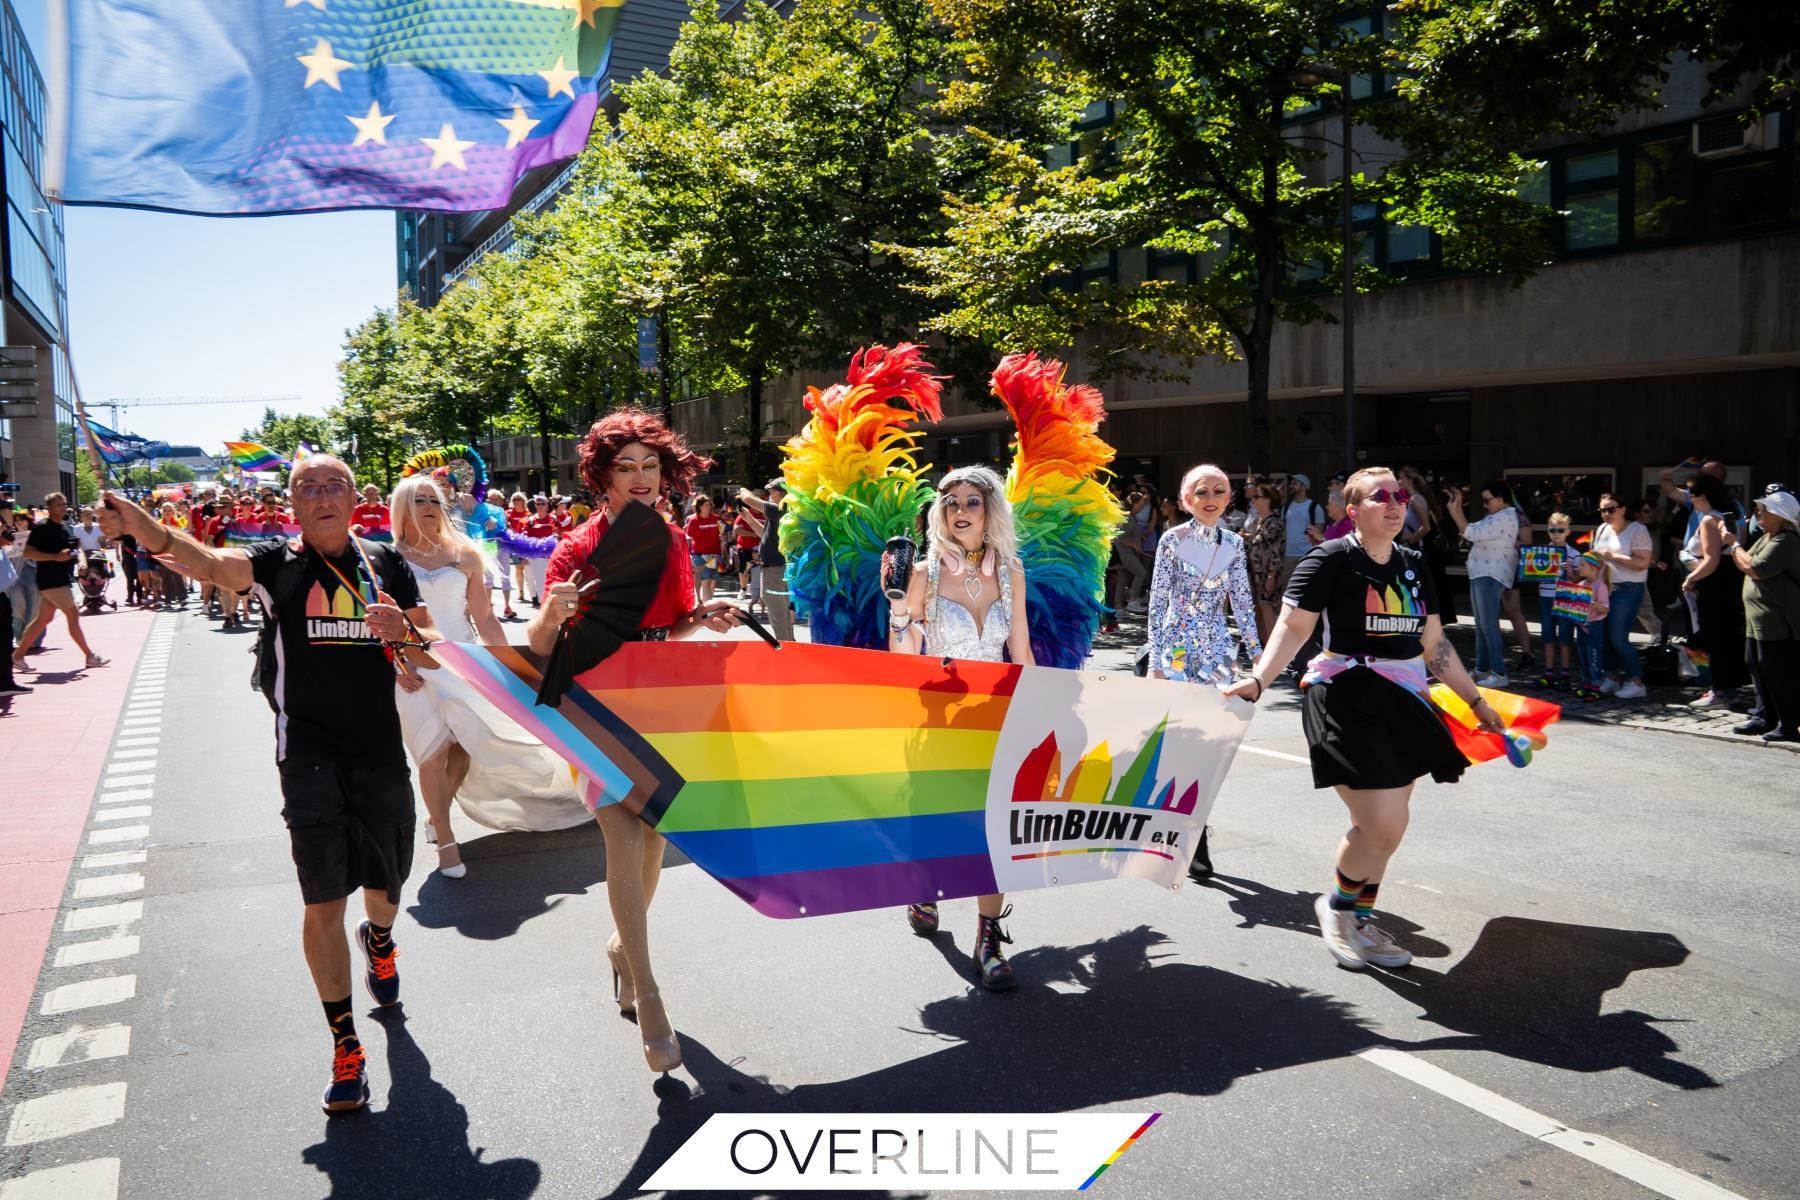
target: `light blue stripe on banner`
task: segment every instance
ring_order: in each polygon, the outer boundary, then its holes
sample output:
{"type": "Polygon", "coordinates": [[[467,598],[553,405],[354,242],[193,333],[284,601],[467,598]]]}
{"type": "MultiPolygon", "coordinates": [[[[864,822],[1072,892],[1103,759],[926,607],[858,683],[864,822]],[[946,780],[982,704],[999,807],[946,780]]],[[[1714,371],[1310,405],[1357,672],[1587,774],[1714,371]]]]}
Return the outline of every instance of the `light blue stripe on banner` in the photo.
{"type": "Polygon", "coordinates": [[[471,679],[492,701],[495,688],[504,695],[506,702],[496,706],[533,733],[603,788],[602,804],[616,803],[630,793],[632,785],[629,777],[557,710],[536,704],[536,694],[482,646],[452,643],[432,649],[447,661],[457,659],[482,677],[479,681],[471,679]]]}

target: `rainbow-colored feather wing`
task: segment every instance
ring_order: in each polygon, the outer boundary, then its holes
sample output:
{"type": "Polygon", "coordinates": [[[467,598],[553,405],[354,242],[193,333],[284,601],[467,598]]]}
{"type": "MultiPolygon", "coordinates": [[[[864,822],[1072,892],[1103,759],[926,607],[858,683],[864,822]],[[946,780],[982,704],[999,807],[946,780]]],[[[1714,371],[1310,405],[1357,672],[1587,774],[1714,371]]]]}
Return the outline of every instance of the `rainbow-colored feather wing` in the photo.
{"type": "Polygon", "coordinates": [[[886,606],[880,590],[880,559],[886,539],[902,534],[916,535],[918,517],[932,496],[915,459],[917,435],[906,429],[916,418],[941,419],[941,377],[934,376],[918,345],[902,344],[892,348],[872,346],[854,356],[846,382],[822,390],[810,388],[805,403],[813,418],[787,445],[783,472],[789,491],[780,536],[790,594],[798,612],[809,619],[812,642],[875,649],[886,647],[886,606]]]}
{"type": "Polygon", "coordinates": [[[1021,557],[1028,581],[1028,611],[1033,655],[1038,665],[1078,669],[1084,664],[1103,613],[1105,571],[1113,538],[1125,514],[1102,481],[1115,452],[1096,432],[1104,414],[1103,396],[1093,386],[1064,384],[1065,365],[1029,353],[1007,355],[993,373],[992,388],[1011,414],[1018,429],[1014,460],[1006,478],[1006,493],[1014,511],[1021,557]]]}

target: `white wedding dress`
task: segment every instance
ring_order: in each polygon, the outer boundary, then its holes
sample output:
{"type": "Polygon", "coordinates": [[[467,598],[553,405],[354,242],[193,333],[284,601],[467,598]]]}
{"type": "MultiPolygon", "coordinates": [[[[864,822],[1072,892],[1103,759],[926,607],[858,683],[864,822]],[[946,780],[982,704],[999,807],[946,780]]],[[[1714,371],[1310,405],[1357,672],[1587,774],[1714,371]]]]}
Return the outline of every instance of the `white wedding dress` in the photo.
{"type": "MultiPolygon", "coordinates": [[[[470,768],[455,798],[467,817],[484,826],[502,831],[544,831],[571,828],[593,819],[582,802],[569,766],[452,672],[441,668],[420,671],[427,685],[413,694],[396,687],[396,700],[407,750],[416,763],[424,761],[452,740],[469,754],[470,768]]],[[[467,578],[455,564],[431,570],[413,567],[418,589],[435,625],[446,639],[470,644],[477,640],[467,607],[467,578]]]]}

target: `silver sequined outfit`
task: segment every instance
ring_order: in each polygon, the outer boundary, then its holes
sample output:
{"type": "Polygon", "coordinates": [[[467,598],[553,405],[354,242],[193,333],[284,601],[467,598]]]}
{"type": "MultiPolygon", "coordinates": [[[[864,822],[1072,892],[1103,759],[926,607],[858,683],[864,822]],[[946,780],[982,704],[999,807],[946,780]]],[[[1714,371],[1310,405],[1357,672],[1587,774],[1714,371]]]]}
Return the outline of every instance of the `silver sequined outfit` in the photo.
{"type": "MultiPolygon", "coordinates": [[[[939,656],[970,660],[996,662],[1005,661],[1012,613],[1011,573],[1006,563],[998,563],[996,570],[1000,592],[999,598],[991,605],[978,633],[973,615],[966,606],[955,601],[943,602],[939,595],[940,556],[932,553],[927,566],[928,584],[925,611],[927,621],[925,652],[939,656]]],[[[965,570],[980,570],[978,565],[969,565],[965,570]]]]}
{"type": "Polygon", "coordinates": [[[1168,679],[1211,683],[1218,687],[1230,682],[1238,644],[1225,619],[1227,598],[1245,648],[1254,662],[1262,648],[1256,627],[1243,539],[1221,525],[1210,530],[1191,520],[1166,531],[1159,540],[1147,616],[1151,667],[1162,670],[1168,679]],[[1204,585],[1208,578],[1216,582],[1211,588],[1204,585]]]}

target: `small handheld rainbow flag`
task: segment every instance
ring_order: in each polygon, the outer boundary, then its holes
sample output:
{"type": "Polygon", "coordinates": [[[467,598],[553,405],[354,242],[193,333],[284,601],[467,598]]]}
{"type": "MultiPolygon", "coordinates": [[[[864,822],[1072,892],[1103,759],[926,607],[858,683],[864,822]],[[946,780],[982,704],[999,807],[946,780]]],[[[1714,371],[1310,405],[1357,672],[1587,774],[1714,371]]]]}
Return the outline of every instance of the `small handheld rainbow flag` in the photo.
{"type": "Polygon", "coordinates": [[[287,460],[265,445],[254,442],[226,441],[223,445],[237,467],[252,472],[278,469],[287,465],[287,460]]]}
{"type": "Polygon", "coordinates": [[[1481,688],[1480,693],[1508,726],[1505,734],[1490,733],[1480,729],[1478,721],[1471,709],[1445,684],[1438,682],[1431,685],[1431,697],[1459,750],[1474,764],[1505,758],[1515,766],[1522,767],[1529,763],[1534,752],[1547,744],[1546,728],[1560,720],[1561,708],[1555,704],[1507,692],[1481,688]]]}

